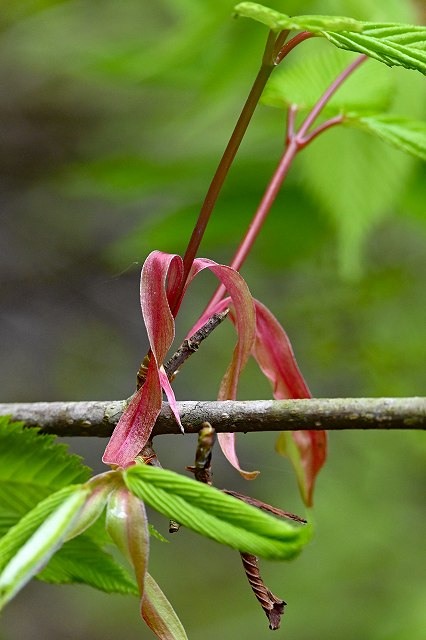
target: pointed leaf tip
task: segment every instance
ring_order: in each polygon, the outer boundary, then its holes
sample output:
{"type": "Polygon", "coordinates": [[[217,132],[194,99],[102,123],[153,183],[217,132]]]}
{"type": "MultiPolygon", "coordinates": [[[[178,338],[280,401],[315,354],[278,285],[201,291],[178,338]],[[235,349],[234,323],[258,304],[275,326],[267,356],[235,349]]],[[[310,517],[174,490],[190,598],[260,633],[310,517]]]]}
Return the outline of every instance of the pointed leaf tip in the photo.
{"type": "Polygon", "coordinates": [[[145,579],[145,590],[141,605],[141,613],[144,620],[149,627],[160,640],[188,640],[186,633],[182,624],[172,606],[158,585],[148,572],[145,579]]]}

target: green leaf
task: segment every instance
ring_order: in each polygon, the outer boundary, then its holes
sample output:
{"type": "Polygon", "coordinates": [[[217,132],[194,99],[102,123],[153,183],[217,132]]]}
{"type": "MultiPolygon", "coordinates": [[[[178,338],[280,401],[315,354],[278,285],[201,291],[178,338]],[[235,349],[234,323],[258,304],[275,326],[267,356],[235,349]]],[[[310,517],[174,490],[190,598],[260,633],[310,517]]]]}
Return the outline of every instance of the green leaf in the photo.
{"type": "MultiPolygon", "coordinates": [[[[121,478],[117,472],[111,471],[96,476],[90,480],[87,484],[90,490],[90,494],[73,525],[67,534],[67,540],[74,538],[89,529],[93,529],[93,525],[98,522],[104,510],[111,492],[116,488],[118,482],[121,478]]],[[[99,535],[99,526],[97,526],[95,536],[99,535]]],[[[104,528],[104,522],[102,522],[102,528],[104,528]]]]}
{"type": "Polygon", "coordinates": [[[4,417],[0,417],[0,515],[6,513],[10,516],[14,513],[16,523],[20,518],[48,495],[67,485],[84,482],[90,477],[91,472],[89,468],[83,465],[80,456],[68,454],[68,446],[57,443],[55,436],[49,435],[40,435],[37,429],[24,429],[22,423],[13,423],[4,417]]]}
{"type": "Polygon", "coordinates": [[[272,30],[276,32],[284,30],[303,30],[317,33],[325,30],[334,31],[362,31],[362,24],[358,21],[352,18],[335,16],[312,15],[291,17],[260,4],[251,2],[243,2],[235,6],[234,11],[235,15],[252,19],[261,23],[267,26],[272,30]]]}
{"type": "Polygon", "coordinates": [[[52,494],[38,504],[22,518],[11,528],[7,532],[0,541],[0,570],[2,570],[17,552],[51,514],[64,502],[75,493],[76,487],[78,488],[82,485],[74,485],[62,489],[52,494]]]}
{"type": "Polygon", "coordinates": [[[83,583],[105,592],[138,595],[139,591],[135,582],[126,569],[120,564],[106,551],[85,534],[64,544],[62,548],[52,557],[46,567],[36,577],[41,580],[49,583],[62,584],[83,583]]]}
{"type": "Polygon", "coordinates": [[[398,149],[423,160],[426,160],[426,123],[396,116],[383,114],[377,116],[359,117],[354,115],[348,117],[344,120],[344,124],[348,126],[358,127],[378,137],[398,149]]]}
{"type": "Polygon", "coordinates": [[[367,234],[387,215],[392,211],[404,191],[407,179],[413,166],[413,159],[393,149],[386,149],[383,144],[361,132],[337,127],[320,137],[301,154],[299,161],[302,179],[306,189],[315,197],[318,206],[332,222],[337,232],[340,270],[344,276],[351,279],[359,277],[363,242],[367,234]]]}
{"type": "MultiPolygon", "coordinates": [[[[0,608],[4,606],[42,567],[62,544],[67,532],[87,497],[89,490],[82,485],[75,485],[72,490],[49,514],[45,519],[40,520],[40,509],[38,509],[38,518],[28,518],[37,508],[21,520],[0,542],[0,558],[3,568],[0,578],[0,608]],[[9,541],[10,535],[21,540],[29,531],[33,532],[27,538],[24,544],[15,549],[16,553],[10,556],[11,545],[9,541]],[[33,530],[36,520],[39,525],[35,531],[33,530]],[[3,563],[7,556],[8,562],[3,563]]],[[[52,505],[52,495],[44,502],[52,505]]],[[[63,491],[59,491],[61,495],[63,498],[63,491]]]]}
{"type": "MultiPolygon", "coordinates": [[[[289,59],[289,62],[276,70],[269,81],[262,96],[262,102],[269,105],[286,109],[291,105],[297,105],[300,110],[310,110],[316,103],[320,97],[342,71],[347,67],[350,60],[347,53],[328,47],[323,43],[326,50],[318,52],[320,42],[316,44],[315,51],[311,53],[305,51],[305,56],[289,59]]],[[[391,73],[382,65],[372,62],[361,66],[347,80],[332,97],[325,106],[323,113],[329,115],[338,113],[383,111],[389,107],[394,85],[391,73]]]]}
{"type": "Polygon", "coordinates": [[[155,468],[144,464],[139,464],[127,469],[124,473],[124,480],[130,491],[158,511],[200,534],[244,552],[272,559],[288,559],[297,555],[308,541],[311,533],[310,528],[299,527],[277,519],[223,493],[217,489],[167,470],[155,468]]]}
{"type": "Polygon", "coordinates": [[[321,34],[337,47],[367,55],[389,66],[402,66],[408,69],[417,70],[426,75],[426,27],[422,26],[406,25],[395,23],[377,23],[363,22],[362,33],[338,33],[332,30],[326,30],[321,34]]]}
{"type": "Polygon", "coordinates": [[[291,30],[303,30],[315,33],[326,38],[334,45],[339,48],[360,53],[373,58],[389,66],[395,65],[419,71],[426,75],[426,27],[394,23],[361,22],[348,18],[333,16],[301,16],[291,17],[256,3],[246,2],[238,4],[235,8],[236,15],[251,18],[264,24],[274,31],[291,30]]]}
{"type": "MultiPolygon", "coordinates": [[[[53,555],[45,568],[36,577],[41,580],[53,583],[84,583],[101,590],[110,592],[138,594],[137,586],[126,570],[119,564],[103,548],[104,540],[109,538],[99,530],[98,520],[86,533],[64,544],[62,548],[53,555]]],[[[0,541],[0,570],[2,570],[50,516],[65,501],[75,493],[76,486],[71,486],[62,489],[48,497],[22,518],[15,526],[11,527],[0,541]]],[[[92,507],[90,491],[97,497],[103,494],[97,491],[99,484],[89,483],[83,487],[86,500],[92,507]]],[[[79,517],[79,513],[65,533],[64,540],[75,530],[75,524],[79,517]]],[[[85,505],[80,509],[80,513],[84,512],[85,505]]],[[[100,517],[100,510],[95,510],[100,517]]],[[[5,524],[10,524],[10,519],[5,524]]]]}
{"type": "Polygon", "coordinates": [[[172,606],[158,585],[148,572],[145,578],[145,589],[141,607],[141,613],[146,623],[160,640],[188,640],[184,629],[172,606]]]}

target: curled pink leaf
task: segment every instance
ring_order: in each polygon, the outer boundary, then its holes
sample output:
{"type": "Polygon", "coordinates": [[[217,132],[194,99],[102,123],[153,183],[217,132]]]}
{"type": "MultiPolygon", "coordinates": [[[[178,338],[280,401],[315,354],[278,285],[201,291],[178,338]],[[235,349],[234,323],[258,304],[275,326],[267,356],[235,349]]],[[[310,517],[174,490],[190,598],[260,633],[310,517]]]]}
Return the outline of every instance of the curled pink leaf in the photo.
{"type": "MultiPolygon", "coordinates": [[[[162,366],[175,334],[175,323],[170,305],[181,285],[183,276],[183,263],[180,256],[154,251],[147,258],[142,269],[140,294],[142,312],[146,327],[151,351],[145,382],[132,399],[116,427],[103,456],[103,462],[124,467],[131,464],[148,440],[162,406],[162,390],[166,394],[177,421],[181,425],[173,391],[162,366]]],[[[230,267],[218,264],[210,260],[201,258],[195,260],[184,291],[196,275],[205,268],[211,270],[226,288],[235,310],[235,323],[237,328],[238,338],[231,362],[222,380],[219,393],[219,399],[234,399],[236,395],[239,377],[253,346],[255,335],[255,313],[253,301],[246,283],[240,274],[230,267]]],[[[242,472],[235,451],[234,435],[226,434],[219,439],[225,454],[233,465],[246,477],[253,477],[254,473],[242,472]]]]}
{"type": "MultiPolygon", "coordinates": [[[[131,463],[149,439],[151,432],[162,406],[162,382],[166,384],[164,378],[160,378],[160,369],[175,336],[175,325],[169,302],[183,276],[183,264],[180,256],[154,251],[147,258],[142,268],[140,290],[141,307],[150,345],[151,355],[145,382],[132,399],[117,425],[103,455],[103,462],[124,467],[131,463]]],[[[174,395],[168,383],[166,389],[169,400],[174,401],[174,395]]]]}
{"type": "MultiPolygon", "coordinates": [[[[288,336],[278,321],[268,309],[258,301],[255,301],[256,313],[256,339],[253,351],[254,356],[264,374],[271,382],[273,386],[273,394],[276,399],[301,398],[310,398],[311,394],[298,367],[288,336]]],[[[295,469],[300,490],[304,501],[308,506],[312,505],[314,485],[317,474],[325,462],[327,444],[325,431],[304,430],[293,432],[283,432],[276,443],[278,452],[287,455],[290,459],[295,469]]]]}

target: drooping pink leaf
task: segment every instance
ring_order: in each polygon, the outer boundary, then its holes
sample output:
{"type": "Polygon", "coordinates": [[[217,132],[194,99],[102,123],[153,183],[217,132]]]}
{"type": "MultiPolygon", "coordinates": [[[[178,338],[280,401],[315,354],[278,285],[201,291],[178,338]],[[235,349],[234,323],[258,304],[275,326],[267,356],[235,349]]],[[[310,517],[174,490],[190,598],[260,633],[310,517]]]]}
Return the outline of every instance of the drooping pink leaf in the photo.
{"type": "Polygon", "coordinates": [[[135,394],[118,422],[105,450],[102,459],[104,463],[117,465],[123,467],[130,465],[146,443],[148,439],[162,406],[162,391],[155,360],[151,357],[145,383],[135,394]]]}
{"type": "Polygon", "coordinates": [[[300,398],[310,398],[311,394],[298,367],[292,347],[287,335],[281,325],[272,313],[259,301],[255,300],[256,314],[256,339],[253,354],[263,373],[273,384],[274,397],[279,399],[300,398]]]}
{"type": "MultiPolygon", "coordinates": [[[[247,285],[241,275],[229,266],[219,265],[211,260],[199,258],[195,260],[189,278],[189,282],[203,269],[208,268],[214,273],[226,288],[233,306],[235,315],[235,322],[238,336],[238,340],[233,352],[232,359],[221,382],[218,396],[219,400],[230,400],[236,398],[238,383],[241,372],[247,361],[254,343],[255,335],[255,311],[252,297],[247,285]]],[[[218,441],[224,454],[230,463],[247,479],[253,479],[258,475],[257,471],[249,472],[242,470],[235,449],[235,434],[225,434],[218,434],[218,441]]],[[[229,299],[227,299],[226,306],[221,306],[226,303],[222,300],[215,309],[210,311],[210,315],[218,310],[226,308],[229,299]]]]}
{"type": "MultiPolygon", "coordinates": [[[[268,309],[260,301],[255,301],[256,313],[256,337],[253,354],[265,376],[270,380],[273,386],[273,394],[276,399],[303,398],[311,398],[309,390],[298,367],[290,342],[284,330],[278,321],[268,309]]],[[[314,485],[317,474],[325,462],[327,444],[325,431],[304,430],[292,432],[282,432],[277,442],[277,451],[289,457],[295,469],[300,490],[304,501],[308,506],[312,505],[314,485]]]]}

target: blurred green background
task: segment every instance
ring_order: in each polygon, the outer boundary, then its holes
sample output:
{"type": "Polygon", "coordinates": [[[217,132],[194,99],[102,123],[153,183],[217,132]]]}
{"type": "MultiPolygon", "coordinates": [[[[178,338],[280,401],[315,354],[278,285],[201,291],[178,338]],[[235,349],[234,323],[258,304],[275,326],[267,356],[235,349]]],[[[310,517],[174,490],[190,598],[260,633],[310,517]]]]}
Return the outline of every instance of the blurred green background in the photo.
{"type": "MultiPolygon", "coordinates": [[[[267,31],[261,25],[231,18],[233,2],[226,0],[145,0],[17,1],[1,2],[0,65],[0,176],[1,402],[125,398],[133,391],[136,371],[147,347],[138,301],[138,277],[145,256],[154,249],[183,253],[211,177],[258,67],[267,31]]],[[[270,307],[289,332],[300,366],[315,397],[424,395],[426,174],[424,166],[358,132],[336,129],[325,134],[298,158],[243,272],[254,295],[270,307]]],[[[261,563],[268,586],[289,603],[278,636],[300,640],[422,640],[426,626],[422,485],[426,446],[421,433],[331,433],[329,460],[317,483],[315,510],[317,537],[299,559],[289,564],[261,563]]],[[[254,640],[269,637],[266,618],[249,590],[236,553],[182,530],[166,545],[153,540],[150,570],[173,603],[192,640],[241,637],[254,640]]],[[[0,640],[153,638],[139,618],[137,600],[97,593],[86,587],[54,587],[33,582],[9,605],[0,622],[0,640]]],[[[280,156],[284,138],[285,112],[261,104],[232,169],[201,248],[201,255],[228,263],[280,156]]],[[[249,486],[215,452],[213,477],[217,486],[239,490],[295,512],[303,512],[290,464],[275,454],[273,434],[239,436],[239,455],[245,469],[260,468],[261,477],[249,486]]],[[[232,327],[221,326],[175,380],[178,399],[214,399],[234,341],[232,327]]],[[[418,22],[426,20],[425,2],[404,0],[341,0],[272,2],[268,4],[287,13],[334,13],[372,20],[418,22]]],[[[420,74],[370,63],[388,89],[390,112],[420,118],[426,116],[425,82],[420,74]]],[[[162,464],[180,471],[193,460],[195,439],[174,437],[158,439],[157,448],[162,464]]],[[[177,324],[181,339],[214,290],[214,280],[204,275],[191,289],[177,324]]],[[[269,398],[271,391],[251,362],[241,382],[240,398],[269,398]]],[[[98,471],[105,442],[70,438],[70,446],[98,471]]],[[[309,40],[288,59],[288,65],[316,62],[326,43],[309,40]]],[[[154,524],[166,534],[167,522],[153,515],[154,524]]]]}

